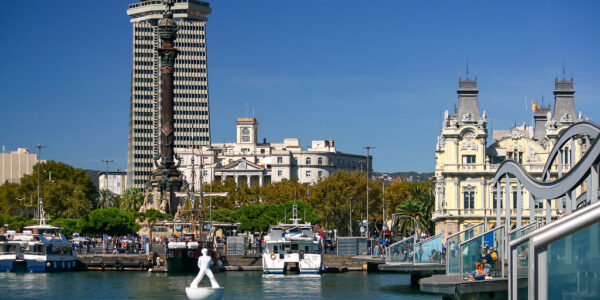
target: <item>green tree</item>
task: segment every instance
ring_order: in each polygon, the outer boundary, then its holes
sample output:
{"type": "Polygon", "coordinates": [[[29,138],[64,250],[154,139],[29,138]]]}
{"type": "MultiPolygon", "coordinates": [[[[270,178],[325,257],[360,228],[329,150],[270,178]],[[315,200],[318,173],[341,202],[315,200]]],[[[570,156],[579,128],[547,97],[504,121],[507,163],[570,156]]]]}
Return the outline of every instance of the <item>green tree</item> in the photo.
{"type": "MultiPolygon", "coordinates": [[[[266,232],[270,225],[275,225],[279,223],[291,223],[290,219],[292,216],[294,201],[289,201],[282,204],[252,204],[244,206],[237,210],[221,209],[213,211],[213,219],[218,221],[233,222],[237,222],[241,223],[239,230],[243,232],[266,232]]],[[[318,224],[319,220],[312,207],[301,201],[296,201],[299,220],[303,218],[302,223],[309,222],[312,224],[318,224]]]]}
{"type": "Polygon", "coordinates": [[[34,166],[32,174],[23,176],[18,184],[5,184],[0,187],[0,211],[7,213],[11,213],[18,209],[36,208],[37,204],[37,197],[38,175],[39,174],[41,196],[44,202],[44,211],[51,217],[80,217],[87,214],[93,207],[94,200],[97,196],[97,192],[89,176],[84,170],[75,168],[64,163],[52,161],[48,161],[44,163],[39,163],[34,166]],[[15,199],[26,199],[22,201],[15,201],[15,199]]]}
{"type": "Polygon", "coordinates": [[[97,204],[97,208],[102,209],[104,209],[112,207],[117,207],[118,205],[118,200],[117,195],[112,192],[111,191],[106,189],[101,189],[103,190],[100,190],[97,204]]]}
{"type": "Polygon", "coordinates": [[[20,231],[23,227],[36,224],[36,221],[31,219],[26,219],[26,217],[21,215],[17,216],[11,216],[7,214],[0,214],[0,227],[2,227],[6,224],[8,224],[8,229],[20,231]]]}
{"type": "Polygon", "coordinates": [[[124,235],[133,233],[137,231],[139,227],[135,223],[135,217],[133,214],[129,214],[115,207],[94,210],[90,214],[85,216],[78,221],[77,225],[81,232],[96,235],[106,234],[113,235],[124,235]]]}
{"type": "MultiPolygon", "coordinates": [[[[367,178],[365,173],[355,172],[348,172],[338,171],[327,178],[310,187],[310,194],[308,198],[308,204],[314,208],[324,228],[329,229],[337,229],[340,235],[350,235],[349,229],[350,215],[352,215],[352,225],[353,235],[358,233],[360,219],[366,219],[366,188],[367,178]]],[[[382,220],[382,205],[381,196],[382,186],[380,181],[370,179],[369,183],[370,187],[369,196],[369,208],[370,220],[382,220]]]]}
{"type": "Polygon", "coordinates": [[[426,230],[428,225],[426,220],[422,217],[422,202],[416,199],[408,198],[398,207],[396,211],[397,215],[397,233],[401,236],[406,237],[410,235],[416,231],[417,226],[416,221],[418,223],[418,227],[422,230],[426,230]]]}
{"type": "Polygon", "coordinates": [[[120,199],[119,207],[124,210],[130,212],[137,212],[143,203],[144,195],[139,189],[135,188],[126,189],[120,199]]]}
{"type": "Polygon", "coordinates": [[[62,228],[58,231],[62,233],[68,238],[71,238],[73,233],[81,230],[79,229],[78,224],[78,219],[64,219],[60,218],[62,219],[56,219],[50,222],[50,224],[62,228]]]}

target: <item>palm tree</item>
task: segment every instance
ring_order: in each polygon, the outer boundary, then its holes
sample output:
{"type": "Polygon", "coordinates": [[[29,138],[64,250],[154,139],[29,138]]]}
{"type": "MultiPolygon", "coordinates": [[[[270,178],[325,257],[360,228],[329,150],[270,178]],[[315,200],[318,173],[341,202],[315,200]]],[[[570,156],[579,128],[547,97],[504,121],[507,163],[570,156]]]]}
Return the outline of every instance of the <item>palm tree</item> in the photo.
{"type": "Polygon", "coordinates": [[[418,227],[422,230],[427,229],[427,220],[423,219],[422,205],[421,201],[412,198],[408,198],[397,208],[396,213],[400,215],[409,216],[402,218],[398,219],[397,228],[397,232],[401,235],[406,237],[412,232],[416,231],[415,219],[418,223],[418,227]]]}
{"type": "Polygon", "coordinates": [[[121,198],[121,202],[119,204],[120,208],[126,211],[134,212],[139,210],[142,204],[144,196],[140,190],[136,188],[130,188],[125,190],[121,198]]]}
{"type": "Polygon", "coordinates": [[[115,198],[116,195],[109,190],[105,189],[99,190],[98,207],[99,209],[108,208],[117,206],[118,203],[116,203],[115,198]]]}

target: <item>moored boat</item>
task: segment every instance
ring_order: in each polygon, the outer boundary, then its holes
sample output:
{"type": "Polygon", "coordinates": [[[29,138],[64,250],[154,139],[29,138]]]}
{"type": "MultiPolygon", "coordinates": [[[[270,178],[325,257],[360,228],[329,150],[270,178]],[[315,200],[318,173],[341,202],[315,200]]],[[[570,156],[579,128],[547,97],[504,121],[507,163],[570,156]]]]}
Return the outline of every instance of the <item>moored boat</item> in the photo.
{"type": "Polygon", "coordinates": [[[298,223],[296,204],[293,207],[293,216],[291,224],[280,224],[277,226],[270,226],[269,233],[265,238],[265,248],[262,256],[263,272],[266,274],[285,274],[289,269],[296,270],[301,274],[306,273],[318,274],[322,272],[323,268],[322,261],[322,255],[318,238],[314,234],[312,227],[310,223],[302,224],[298,223]]]}

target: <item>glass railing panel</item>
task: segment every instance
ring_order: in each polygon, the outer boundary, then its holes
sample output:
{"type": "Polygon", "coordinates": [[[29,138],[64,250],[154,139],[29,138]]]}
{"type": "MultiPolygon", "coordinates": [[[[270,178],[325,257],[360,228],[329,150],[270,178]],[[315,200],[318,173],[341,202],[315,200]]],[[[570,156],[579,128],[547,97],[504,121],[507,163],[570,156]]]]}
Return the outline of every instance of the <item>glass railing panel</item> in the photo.
{"type": "Polygon", "coordinates": [[[391,263],[412,263],[413,259],[413,250],[415,238],[413,236],[399,242],[395,243],[391,245],[387,248],[386,262],[391,263]]]}
{"type": "Polygon", "coordinates": [[[518,295],[517,299],[528,300],[528,279],[529,247],[529,240],[521,244],[516,248],[517,256],[516,272],[517,278],[517,295],[518,295]]]}
{"type": "Polygon", "coordinates": [[[460,251],[462,258],[462,275],[465,280],[482,280],[488,277],[502,277],[502,265],[503,263],[502,248],[504,236],[503,226],[502,226],[465,242],[460,245],[460,251]]]}
{"type": "Polygon", "coordinates": [[[592,225],[551,243],[547,247],[547,291],[548,299],[600,299],[600,251],[600,223],[596,223],[592,225]]]}
{"type": "Polygon", "coordinates": [[[442,257],[441,253],[442,249],[442,235],[438,235],[419,243],[415,245],[415,264],[424,263],[438,263],[438,264],[442,262],[442,257]]]}
{"type": "Polygon", "coordinates": [[[484,225],[485,224],[481,223],[476,225],[461,232],[456,234],[449,237],[446,242],[447,250],[447,266],[448,264],[447,273],[450,274],[459,274],[460,270],[460,256],[459,247],[461,243],[467,240],[484,232],[484,225]]]}
{"type": "Polygon", "coordinates": [[[516,239],[529,233],[535,230],[536,229],[535,224],[530,224],[523,226],[520,228],[513,231],[509,233],[509,237],[511,241],[516,239]]]}

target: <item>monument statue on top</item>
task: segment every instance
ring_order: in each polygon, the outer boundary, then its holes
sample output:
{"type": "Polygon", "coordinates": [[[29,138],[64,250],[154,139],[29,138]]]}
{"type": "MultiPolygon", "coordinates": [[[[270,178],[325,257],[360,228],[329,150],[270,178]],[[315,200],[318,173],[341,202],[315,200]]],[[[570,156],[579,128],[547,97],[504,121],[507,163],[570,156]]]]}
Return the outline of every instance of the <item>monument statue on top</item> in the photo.
{"type": "Polygon", "coordinates": [[[173,18],[173,13],[170,8],[174,5],[175,0],[164,0],[166,8],[163,14],[163,18],[158,21],[158,34],[161,41],[161,46],[157,50],[160,57],[160,79],[161,83],[160,112],[160,152],[154,156],[156,170],[147,184],[146,193],[143,204],[140,210],[143,211],[152,208],[168,213],[174,214],[176,212],[178,203],[175,193],[180,191],[183,182],[182,177],[178,169],[180,160],[174,152],[174,107],[173,98],[174,66],[178,51],[174,46],[174,42],[177,37],[177,24],[173,18]]]}

